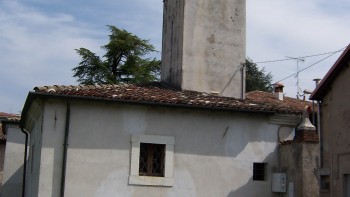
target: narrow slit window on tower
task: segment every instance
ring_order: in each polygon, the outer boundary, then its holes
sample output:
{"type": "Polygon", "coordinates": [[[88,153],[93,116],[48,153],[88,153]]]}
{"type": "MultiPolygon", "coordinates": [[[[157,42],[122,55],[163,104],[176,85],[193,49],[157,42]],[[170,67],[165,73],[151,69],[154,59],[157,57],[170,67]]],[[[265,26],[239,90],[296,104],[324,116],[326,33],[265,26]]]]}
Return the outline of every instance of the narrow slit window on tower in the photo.
{"type": "Polygon", "coordinates": [[[253,163],[253,181],[265,181],[266,179],[266,163],[253,163]]]}
{"type": "Polygon", "coordinates": [[[141,143],[140,144],[140,149],[139,170],[139,175],[142,176],[151,176],[164,177],[165,156],[165,146],[166,145],[162,144],[141,143]]]}

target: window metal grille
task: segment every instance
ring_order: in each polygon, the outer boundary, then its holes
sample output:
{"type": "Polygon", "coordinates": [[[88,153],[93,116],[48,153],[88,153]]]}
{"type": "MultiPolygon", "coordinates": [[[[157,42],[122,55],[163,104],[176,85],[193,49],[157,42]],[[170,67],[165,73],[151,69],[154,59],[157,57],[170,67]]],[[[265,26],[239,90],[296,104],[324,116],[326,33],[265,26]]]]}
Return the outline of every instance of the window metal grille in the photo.
{"type": "Polygon", "coordinates": [[[253,163],[253,180],[256,181],[263,181],[267,178],[265,176],[266,172],[265,174],[266,168],[266,163],[253,163]]]}
{"type": "Polygon", "coordinates": [[[144,143],[140,143],[140,150],[139,171],[139,175],[142,176],[151,176],[164,177],[165,156],[165,144],[156,144],[144,143]]]}

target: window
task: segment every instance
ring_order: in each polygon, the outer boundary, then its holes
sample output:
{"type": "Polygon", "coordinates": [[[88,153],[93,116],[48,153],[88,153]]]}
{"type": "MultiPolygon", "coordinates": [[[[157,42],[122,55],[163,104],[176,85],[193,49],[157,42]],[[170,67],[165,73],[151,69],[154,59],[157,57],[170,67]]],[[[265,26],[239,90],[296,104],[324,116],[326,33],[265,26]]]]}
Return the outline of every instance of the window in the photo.
{"type": "Polygon", "coordinates": [[[139,170],[139,175],[142,176],[151,176],[164,177],[164,172],[165,152],[165,145],[163,144],[140,143],[140,149],[139,170]]]}
{"type": "Polygon", "coordinates": [[[350,195],[350,174],[344,174],[344,181],[343,179],[344,185],[344,196],[349,197],[350,195]]]}
{"type": "Polygon", "coordinates": [[[268,164],[264,163],[253,163],[253,181],[265,181],[266,179],[266,165],[268,164]]]}
{"type": "Polygon", "coordinates": [[[173,186],[173,170],[174,150],[175,138],[168,136],[144,135],[132,135],[131,142],[132,142],[131,157],[131,164],[129,180],[129,184],[141,185],[160,186],[173,186]]]}
{"type": "Polygon", "coordinates": [[[328,175],[320,175],[320,190],[323,191],[329,191],[330,189],[330,176],[328,175]]]}

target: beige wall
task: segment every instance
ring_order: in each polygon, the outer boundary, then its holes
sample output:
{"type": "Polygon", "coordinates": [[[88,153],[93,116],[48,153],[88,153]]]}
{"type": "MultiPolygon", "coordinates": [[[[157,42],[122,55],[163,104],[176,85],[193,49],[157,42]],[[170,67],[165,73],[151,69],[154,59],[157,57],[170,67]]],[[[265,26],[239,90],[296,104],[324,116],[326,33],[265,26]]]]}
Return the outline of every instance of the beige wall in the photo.
{"type": "Polygon", "coordinates": [[[334,196],[343,196],[343,182],[344,174],[350,174],[350,131],[350,107],[349,103],[350,99],[350,90],[349,86],[350,82],[350,71],[349,66],[345,67],[342,70],[329,88],[329,93],[325,96],[321,105],[321,126],[323,138],[323,167],[331,170],[331,186],[332,184],[331,192],[322,192],[320,196],[331,196],[332,191],[334,196]]]}
{"type": "MultiPolygon", "coordinates": [[[[276,154],[278,125],[267,124],[269,116],[243,113],[216,112],[169,108],[95,103],[73,102],[71,108],[71,119],[70,124],[65,196],[142,196],[146,195],[153,196],[256,196],[275,196],[271,191],[271,171],[276,168],[277,162],[276,154]],[[131,134],[142,134],[171,136],[175,137],[174,180],[174,187],[135,186],[128,184],[130,166],[131,134]],[[253,162],[268,162],[268,173],[267,181],[252,181],[252,172],[253,162]]],[[[41,153],[38,196],[59,196],[62,161],[66,104],[58,101],[45,104],[41,153]]]]}

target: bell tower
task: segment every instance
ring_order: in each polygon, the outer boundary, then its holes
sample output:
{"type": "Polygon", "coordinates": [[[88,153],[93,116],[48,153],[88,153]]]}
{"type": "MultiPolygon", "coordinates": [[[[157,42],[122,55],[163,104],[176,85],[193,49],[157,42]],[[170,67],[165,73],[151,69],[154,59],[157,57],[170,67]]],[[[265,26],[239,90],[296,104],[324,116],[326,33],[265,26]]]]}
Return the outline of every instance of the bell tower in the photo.
{"type": "Polygon", "coordinates": [[[242,66],[245,60],[246,38],[246,4],[245,0],[172,0],[164,0],[163,21],[162,67],[161,78],[162,82],[186,90],[190,90],[209,93],[238,98],[244,98],[245,90],[245,70],[242,66]]]}

